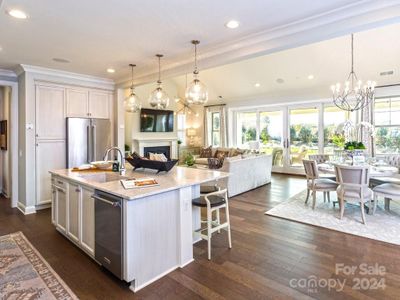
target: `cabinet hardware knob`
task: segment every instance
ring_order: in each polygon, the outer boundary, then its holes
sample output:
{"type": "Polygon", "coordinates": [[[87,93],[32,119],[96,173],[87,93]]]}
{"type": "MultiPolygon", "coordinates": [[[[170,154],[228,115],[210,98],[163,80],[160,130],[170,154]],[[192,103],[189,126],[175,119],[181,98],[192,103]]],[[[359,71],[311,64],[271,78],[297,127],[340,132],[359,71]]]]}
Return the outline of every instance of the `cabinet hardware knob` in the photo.
{"type": "Polygon", "coordinates": [[[81,191],[79,190],[81,189],[77,188],[74,190],[78,193],[81,191]]]}
{"type": "Polygon", "coordinates": [[[58,181],[57,180],[58,184],[63,184],[63,182],[62,181],[58,181]]]}

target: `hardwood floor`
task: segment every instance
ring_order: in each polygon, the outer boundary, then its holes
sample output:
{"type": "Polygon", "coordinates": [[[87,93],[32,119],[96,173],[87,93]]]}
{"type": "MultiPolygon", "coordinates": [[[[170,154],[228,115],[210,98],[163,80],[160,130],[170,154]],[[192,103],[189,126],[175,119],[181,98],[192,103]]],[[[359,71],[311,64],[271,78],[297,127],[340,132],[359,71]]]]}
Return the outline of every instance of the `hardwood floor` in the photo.
{"type": "Polygon", "coordinates": [[[212,261],[207,261],[207,245],[204,241],[194,245],[195,261],[184,268],[173,272],[135,294],[128,289],[127,285],[114,278],[56,231],[50,221],[50,210],[43,210],[34,215],[24,216],[15,209],[10,209],[8,199],[0,198],[0,236],[21,230],[61,277],[81,299],[266,299],[270,298],[291,299],[399,299],[400,291],[400,247],[393,245],[264,215],[264,212],[304,189],[305,181],[300,177],[274,174],[271,184],[230,199],[230,207],[233,249],[228,250],[226,232],[214,236],[212,243],[212,261]],[[385,275],[359,276],[359,268],[354,275],[335,274],[335,266],[338,262],[348,266],[358,266],[363,263],[382,266],[387,270],[385,275]],[[352,289],[356,277],[364,278],[360,287],[366,288],[375,279],[384,278],[386,287],[383,289],[352,289]],[[306,279],[310,276],[315,276],[319,281],[316,290],[302,287],[302,278],[306,279]],[[346,280],[345,286],[341,292],[323,286],[329,279],[331,283],[346,280]],[[296,288],[291,288],[291,284],[297,284],[296,288]]]}

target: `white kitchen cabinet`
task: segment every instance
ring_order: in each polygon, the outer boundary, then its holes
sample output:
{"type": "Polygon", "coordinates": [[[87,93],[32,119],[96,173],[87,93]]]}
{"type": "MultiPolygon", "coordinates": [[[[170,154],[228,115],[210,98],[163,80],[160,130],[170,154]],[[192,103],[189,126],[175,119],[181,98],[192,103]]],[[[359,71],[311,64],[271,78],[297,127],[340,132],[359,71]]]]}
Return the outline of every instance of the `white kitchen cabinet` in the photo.
{"type": "Polygon", "coordinates": [[[89,96],[88,91],[87,89],[83,89],[67,88],[66,91],[66,116],[69,117],[89,117],[89,111],[88,102],[89,96]]]}
{"type": "Polygon", "coordinates": [[[51,203],[52,198],[52,194],[50,182],[51,177],[49,173],[50,170],[63,169],[66,165],[66,144],[64,140],[41,140],[36,142],[36,154],[35,152],[36,160],[36,205],[40,205],[47,204],[51,203]]]}
{"type": "Polygon", "coordinates": [[[52,86],[36,85],[36,138],[41,139],[65,139],[65,104],[64,89],[60,87],[52,86]]]}
{"type": "Polygon", "coordinates": [[[110,117],[110,100],[111,96],[110,93],[99,91],[89,91],[89,111],[90,117],[94,118],[98,118],[109,119],[110,117]]]}
{"type": "Polygon", "coordinates": [[[109,119],[110,117],[111,94],[108,92],[93,90],[70,88],[66,88],[66,116],[69,117],[97,118],[109,119]]]}
{"type": "MultiPolygon", "coordinates": [[[[55,194],[56,200],[56,225],[59,230],[65,233],[66,233],[67,221],[67,183],[63,183],[65,187],[61,187],[62,185],[55,186],[56,192],[56,196],[55,194]]],[[[62,181],[57,180],[60,182],[62,181]]]]}
{"type": "Polygon", "coordinates": [[[80,241],[83,248],[89,253],[94,256],[95,238],[95,205],[94,200],[91,196],[94,194],[94,190],[83,186],[82,185],[81,196],[81,241],[80,241]]]}
{"type": "Polygon", "coordinates": [[[52,179],[52,184],[51,188],[52,192],[52,199],[51,214],[52,224],[56,226],[57,224],[57,217],[56,219],[57,213],[57,209],[56,188],[54,185],[54,180],[56,179],[52,179]]]}
{"type": "Polygon", "coordinates": [[[68,218],[67,233],[71,239],[78,243],[79,243],[80,229],[79,231],[80,221],[80,214],[81,192],[81,187],[78,185],[73,183],[69,183],[68,192],[68,210],[67,214],[68,218]]]}

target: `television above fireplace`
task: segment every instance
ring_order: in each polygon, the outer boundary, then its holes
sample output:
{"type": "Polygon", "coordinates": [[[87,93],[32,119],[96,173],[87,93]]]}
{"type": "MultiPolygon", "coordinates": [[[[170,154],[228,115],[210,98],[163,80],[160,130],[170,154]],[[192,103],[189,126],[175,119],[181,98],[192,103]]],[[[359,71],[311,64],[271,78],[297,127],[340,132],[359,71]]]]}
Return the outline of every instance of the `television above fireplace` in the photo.
{"type": "Polygon", "coordinates": [[[174,115],[173,111],[165,110],[141,109],[140,118],[140,128],[141,132],[172,132],[174,124],[174,115]]]}

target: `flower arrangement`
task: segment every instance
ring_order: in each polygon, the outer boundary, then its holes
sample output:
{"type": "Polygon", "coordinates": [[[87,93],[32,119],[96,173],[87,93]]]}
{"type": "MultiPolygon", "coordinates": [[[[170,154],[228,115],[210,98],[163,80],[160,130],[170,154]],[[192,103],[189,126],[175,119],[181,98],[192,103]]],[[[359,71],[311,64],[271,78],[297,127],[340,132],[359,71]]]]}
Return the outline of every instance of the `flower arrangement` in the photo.
{"type": "Polygon", "coordinates": [[[365,145],[361,142],[353,141],[349,141],[344,144],[344,150],[352,151],[355,150],[364,150],[366,149],[365,145]]]}

